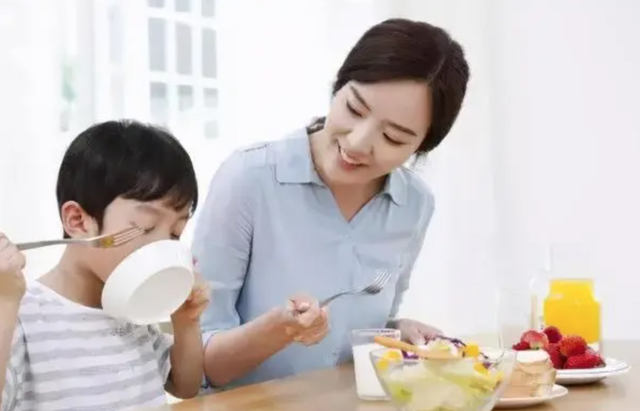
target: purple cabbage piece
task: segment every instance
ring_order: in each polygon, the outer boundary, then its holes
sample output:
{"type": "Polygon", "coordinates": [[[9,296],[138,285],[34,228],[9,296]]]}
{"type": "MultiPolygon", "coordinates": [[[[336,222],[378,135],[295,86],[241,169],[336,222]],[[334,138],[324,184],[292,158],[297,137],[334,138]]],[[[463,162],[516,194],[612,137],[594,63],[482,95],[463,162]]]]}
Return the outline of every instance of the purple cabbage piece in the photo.
{"type": "Polygon", "coordinates": [[[417,359],[419,358],[417,354],[410,352],[402,351],[403,358],[406,359],[417,359]]]}

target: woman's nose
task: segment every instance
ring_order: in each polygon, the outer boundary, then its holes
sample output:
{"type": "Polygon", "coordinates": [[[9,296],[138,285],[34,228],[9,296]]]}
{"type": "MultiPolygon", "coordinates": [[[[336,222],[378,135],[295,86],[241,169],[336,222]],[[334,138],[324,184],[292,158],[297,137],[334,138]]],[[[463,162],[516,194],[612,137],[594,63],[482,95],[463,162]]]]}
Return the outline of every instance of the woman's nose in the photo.
{"type": "Polygon", "coordinates": [[[353,129],[347,136],[348,147],[343,147],[352,157],[367,156],[371,153],[375,136],[375,130],[365,124],[364,124],[353,129]]]}

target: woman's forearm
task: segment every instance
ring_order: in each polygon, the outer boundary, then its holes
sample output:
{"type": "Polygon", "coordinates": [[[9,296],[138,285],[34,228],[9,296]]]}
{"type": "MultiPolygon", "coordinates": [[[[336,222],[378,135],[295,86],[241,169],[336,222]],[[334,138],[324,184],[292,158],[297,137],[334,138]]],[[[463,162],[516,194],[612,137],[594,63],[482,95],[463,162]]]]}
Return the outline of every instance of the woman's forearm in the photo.
{"type": "Polygon", "coordinates": [[[252,321],[236,328],[220,332],[212,336],[205,347],[205,373],[211,383],[215,386],[223,386],[239,378],[253,370],[267,359],[283,349],[292,342],[292,338],[285,331],[287,322],[285,310],[275,309],[252,321]]]}

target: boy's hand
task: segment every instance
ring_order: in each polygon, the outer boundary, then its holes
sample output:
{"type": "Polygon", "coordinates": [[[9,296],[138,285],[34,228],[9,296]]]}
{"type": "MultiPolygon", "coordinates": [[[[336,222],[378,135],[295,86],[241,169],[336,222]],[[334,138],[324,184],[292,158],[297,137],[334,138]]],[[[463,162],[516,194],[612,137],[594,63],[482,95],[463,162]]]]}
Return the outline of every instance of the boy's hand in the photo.
{"type": "Polygon", "coordinates": [[[25,265],[25,257],[9,239],[2,233],[0,233],[0,301],[11,302],[19,302],[22,298],[26,289],[26,285],[22,270],[25,265]]]}
{"type": "Polygon", "coordinates": [[[185,302],[171,317],[172,324],[174,329],[187,326],[194,324],[199,324],[200,317],[208,305],[210,298],[210,288],[208,283],[202,278],[200,274],[196,272],[195,274],[196,280],[191,294],[185,302]]]}

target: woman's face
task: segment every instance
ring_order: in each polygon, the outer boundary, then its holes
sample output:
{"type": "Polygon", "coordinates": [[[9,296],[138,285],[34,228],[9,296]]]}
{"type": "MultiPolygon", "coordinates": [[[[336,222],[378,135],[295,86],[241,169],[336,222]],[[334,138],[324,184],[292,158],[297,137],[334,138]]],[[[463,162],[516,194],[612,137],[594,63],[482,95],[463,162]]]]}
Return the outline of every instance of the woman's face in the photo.
{"type": "Polygon", "coordinates": [[[316,162],[327,182],[335,184],[366,184],[383,176],[405,163],[418,148],[425,137],[431,123],[431,105],[430,90],[426,84],[413,81],[398,81],[369,84],[350,82],[337,92],[333,99],[321,138],[315,148],[316,162]]]}

